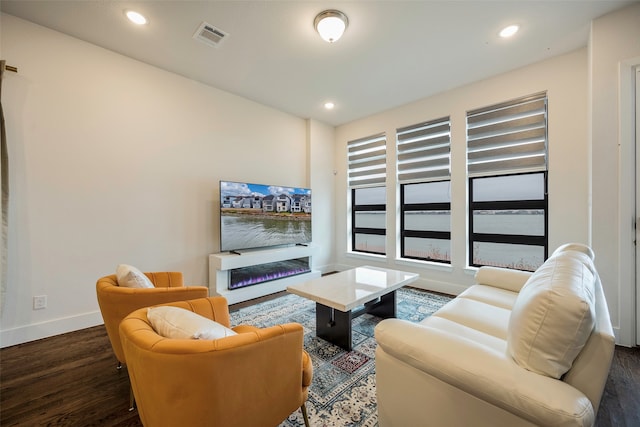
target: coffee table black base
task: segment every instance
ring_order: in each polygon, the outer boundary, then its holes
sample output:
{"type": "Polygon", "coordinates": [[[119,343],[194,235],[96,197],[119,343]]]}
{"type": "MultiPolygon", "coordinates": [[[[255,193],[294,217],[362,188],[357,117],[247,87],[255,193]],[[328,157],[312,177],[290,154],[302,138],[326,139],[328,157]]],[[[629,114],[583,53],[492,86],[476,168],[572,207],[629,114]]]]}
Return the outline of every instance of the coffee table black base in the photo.
{"type": "Polygon", "coordinates": [[[393,291],[370,302],[359,308],[345,312],[329,307],[316,302],[316,336],[330,342],[348,351],[352,351],[352,320],[365,313],[384,318],[396,317],[396,292],[393,291]]]}

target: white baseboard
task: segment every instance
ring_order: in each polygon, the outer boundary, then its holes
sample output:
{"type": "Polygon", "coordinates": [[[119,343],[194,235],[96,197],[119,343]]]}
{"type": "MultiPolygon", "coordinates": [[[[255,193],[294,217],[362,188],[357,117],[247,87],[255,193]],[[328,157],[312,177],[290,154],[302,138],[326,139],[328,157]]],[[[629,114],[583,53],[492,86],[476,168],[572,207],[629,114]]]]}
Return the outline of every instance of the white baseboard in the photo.
{"type": "Polygon", "coordinates": [[[3,348],[49,337],[86,328],[104,324],[100,311],[96,311],[78,315],[61,318],[39,323],[0,331],[0,348],[3,348]]]}

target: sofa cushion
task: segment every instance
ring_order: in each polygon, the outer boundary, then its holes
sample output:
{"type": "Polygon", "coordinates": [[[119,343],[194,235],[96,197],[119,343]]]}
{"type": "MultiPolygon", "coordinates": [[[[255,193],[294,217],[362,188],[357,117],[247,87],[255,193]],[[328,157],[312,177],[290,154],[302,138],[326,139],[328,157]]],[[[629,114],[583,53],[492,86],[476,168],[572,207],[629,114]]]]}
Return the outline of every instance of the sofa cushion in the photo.
{"type": "Polygon", "coordinates": [[[511,310],[516,300],[518,293],[503,289],[487,285],[476,284],[468,288],[456,297],[459,298],[464,298],[474,300],[505,309],[511,310]]]}
{"type": "Polygon", "coordinates": [[[441,308],[430,317],[440,317],[487,334],[505,340],[507,335],[507,327],[509,320],[510,310],[489,304],[483,302],[465,298],[455,298],[441,308]]]}
{"type": "Polygon", "coordinates": [[[475,280],[477,284],[484,285],[488,285],[494,288],[498,288],[514,292],[519,292],[531,275],[531,272],[517,270],[490,266],[483,266],[475,273],[475,280]]]}
{"type": "Polygon", "coordinates": [[[179,339],[191,339],[212,340],[234,335],[237,335],[237,333],[219,323],[191,311],[182,308],[170,306],[150,307],[147,312],[147,317],[153,328],[158,334],[166,338],[179,339]]]}
{"type": "Polygon", "coordinates": [[[116,273],[118,285],[122,287],[137,288],[154,288],[153,284],[146,275],[136,268],[130,265],[125,264],[121,264],[117,266],[116,273]]]}
{"type": "Polygon", "coordinates": [[[565,250],[551,256],[530,278],[524,286],[516,299],[509,321],[507,336],[508,351],[518,364],[528,370],[555,378],[559,378],[571,368],[573,361],[585,344],[594,326],[595,318],[595,282],[596,274],[591,257],[581,251],[565,250]]]}

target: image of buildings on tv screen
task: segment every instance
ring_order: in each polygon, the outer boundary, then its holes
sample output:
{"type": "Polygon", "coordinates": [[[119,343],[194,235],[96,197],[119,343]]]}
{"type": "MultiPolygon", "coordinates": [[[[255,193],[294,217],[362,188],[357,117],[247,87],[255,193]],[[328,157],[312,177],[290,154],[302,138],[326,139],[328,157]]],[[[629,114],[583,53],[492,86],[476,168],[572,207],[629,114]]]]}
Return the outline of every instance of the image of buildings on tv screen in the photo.
{"type": "Polygon", "coordinates": [[[311,218],[312,206],[311,189],[224,181],[220,181],[221,249],[224,251],[291,244],[306,243],[311,243],[311,218]]]}

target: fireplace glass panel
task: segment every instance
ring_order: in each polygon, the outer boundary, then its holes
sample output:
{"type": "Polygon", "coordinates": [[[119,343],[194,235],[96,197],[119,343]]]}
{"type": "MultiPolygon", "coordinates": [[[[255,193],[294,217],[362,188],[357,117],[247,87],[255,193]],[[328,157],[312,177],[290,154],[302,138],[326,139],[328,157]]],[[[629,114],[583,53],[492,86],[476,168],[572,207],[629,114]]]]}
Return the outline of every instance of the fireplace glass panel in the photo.
{"type": "Polygon", "coordinates": [[[230,270],[230,280],[228,288],[232,290],[280,279],[296,275],[310,272],[309,261],[309,257],[274,262],[252,266],[244,267],[230,270]]]}

